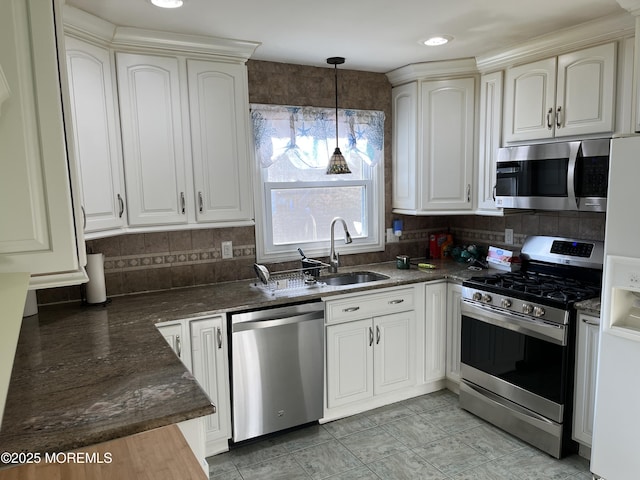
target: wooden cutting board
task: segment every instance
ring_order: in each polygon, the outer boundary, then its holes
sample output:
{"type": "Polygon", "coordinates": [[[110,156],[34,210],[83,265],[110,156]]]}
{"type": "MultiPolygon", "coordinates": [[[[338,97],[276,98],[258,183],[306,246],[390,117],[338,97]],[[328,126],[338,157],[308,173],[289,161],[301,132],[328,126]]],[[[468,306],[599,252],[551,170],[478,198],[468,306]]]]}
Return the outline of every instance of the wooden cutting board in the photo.
{"type": "Polygon", "coordinates": [[[43,453],[39,464],[27,464],[0,470],[0,480],[108,480],[119,479],[152,480],[204,480],[208,478],[176,425],[170,425],[142,433],[69,452],[61,452],[55,456],[64,463],[45,463],[43,453]],[[92,458],[94,463],[81,463],[92,458]],[[69,461],[75,457],[82,460],[69,461]]]}

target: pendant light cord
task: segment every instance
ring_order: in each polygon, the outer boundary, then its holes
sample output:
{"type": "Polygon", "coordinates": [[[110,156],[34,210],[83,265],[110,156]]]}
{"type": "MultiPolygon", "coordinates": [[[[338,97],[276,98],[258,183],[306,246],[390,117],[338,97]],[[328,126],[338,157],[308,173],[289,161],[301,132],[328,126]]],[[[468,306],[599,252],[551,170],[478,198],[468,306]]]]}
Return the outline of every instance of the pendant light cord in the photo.
{"type": "Polygon", "coordinates": [[[335,119],[336,127],[335,131],[336,137],[336,148],[340,147],[339,146],[338,137],[338,83],[337,68],[337,64],[338,63],[334,64],[335,80],[335,119]]]}

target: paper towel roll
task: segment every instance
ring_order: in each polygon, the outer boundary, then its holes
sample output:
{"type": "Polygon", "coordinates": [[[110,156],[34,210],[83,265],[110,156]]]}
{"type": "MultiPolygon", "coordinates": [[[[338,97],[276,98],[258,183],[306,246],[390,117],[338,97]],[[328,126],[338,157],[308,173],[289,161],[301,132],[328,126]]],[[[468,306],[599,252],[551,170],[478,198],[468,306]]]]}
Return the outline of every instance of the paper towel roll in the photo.
{"type": "Polygon", "coordinates": [[[87,254],[87,264],[86,268],[89,279],[89,281],[86,286],[86,301],[90,304],[96,304],[106,302],[106,290],[104,272],[104,256],[101,252],[97,254],[87,254]]]}

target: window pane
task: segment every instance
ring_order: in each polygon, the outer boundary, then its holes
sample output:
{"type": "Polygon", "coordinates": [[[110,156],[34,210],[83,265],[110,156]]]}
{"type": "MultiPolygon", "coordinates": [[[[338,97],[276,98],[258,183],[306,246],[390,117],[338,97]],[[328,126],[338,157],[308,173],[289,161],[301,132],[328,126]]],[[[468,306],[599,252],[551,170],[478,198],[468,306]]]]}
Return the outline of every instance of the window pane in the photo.
{"type": "MultiPolygon", "coordinates": [[[[349,231],[353,238],[368,237],[368,227],[366,223],[366,211],[365,200],[366,188],[363,186],[331,187],[298,188],[290,189],[271,189],[271,198],[273,244],[278,245],[329,240],[330,236],[330,225],[333,218],[339,216],[346,220],[349,231]]],[[[343,238],[342,228],[341,224],[336,226],[336,238],[343,238]]]]}
{"type": "MultiPolygon", "coordinates": [[[[354,153],[342,147],[342,151],[347,160],[350,169],[352,173],[327,177],[326,170],[328,160],[335,148],[335,142],[328,152],[326,144],[322,144],[322,165],[317,168],[311,168],[309,158],[315,158],[314,155],[319,155],[318,145],[306,145],[305,139],[310,139],[310,137],[304,137],[297,140],[299,147],[285,149],[275,162],[268,167],[263,167],[265,181],[270,182],[322,181],[332,180],[337,182],[347,180],[354,180],[369,179],[371,175],[371,167],[367,166],[365,162],[354,153]]],[[[279,142],[283,144],[289,141],[288,139],[271,138],[275,145],[279,142]]]]}

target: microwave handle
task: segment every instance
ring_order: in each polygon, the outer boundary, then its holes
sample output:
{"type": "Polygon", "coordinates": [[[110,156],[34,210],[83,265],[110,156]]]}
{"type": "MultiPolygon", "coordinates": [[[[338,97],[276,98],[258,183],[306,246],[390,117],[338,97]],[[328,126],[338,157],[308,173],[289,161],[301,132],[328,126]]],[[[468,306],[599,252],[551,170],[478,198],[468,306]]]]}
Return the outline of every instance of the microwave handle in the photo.
{"type": "Polygon", "coordinates": [[[575,185],[577,162],[577,158],[580,148],[580,142],[571,142],[567,175],[567,194],[570,205],[574,205],[578,208],[578,201],[576,197],[575,189],[575,185]]]}

